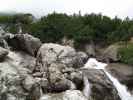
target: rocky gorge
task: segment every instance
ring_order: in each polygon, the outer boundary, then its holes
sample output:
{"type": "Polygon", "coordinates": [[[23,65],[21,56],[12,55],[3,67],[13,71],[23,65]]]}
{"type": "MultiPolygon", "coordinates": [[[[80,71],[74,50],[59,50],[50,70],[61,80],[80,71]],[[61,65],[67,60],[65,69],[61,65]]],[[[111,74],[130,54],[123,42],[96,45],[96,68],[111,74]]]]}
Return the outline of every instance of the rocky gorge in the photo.
{"type": "MultiPolygon", "coordinates": [[[[0,37],[0,100],[122,100],[116,88],[113,83],[103,70],[99,69],[84,69],[83,67],[89,58],[89,55],[84,52],[80,51],[76,51],[74,48],[67,45],[62,45],[54,43],[43,43],[37,38],[27,33],[23,34],[17,34],[7,33],[1,30],[0,37]]],[[[121,82],[125,84],[132,90],[132,82],[133,78],[132,77],[133,73],[132,68],[127,70],[132,72],[128,74],[124,74],[121,70],[120,72],[117,68],[113,68],[116,65],[111,65],[112,66],[107,68],[112,75],[118,78],[121,82]],[[123,76],[121,79],[121,74],[123,76]]],[[[124,100],[129,100],[128,98],[124,100]]]]}

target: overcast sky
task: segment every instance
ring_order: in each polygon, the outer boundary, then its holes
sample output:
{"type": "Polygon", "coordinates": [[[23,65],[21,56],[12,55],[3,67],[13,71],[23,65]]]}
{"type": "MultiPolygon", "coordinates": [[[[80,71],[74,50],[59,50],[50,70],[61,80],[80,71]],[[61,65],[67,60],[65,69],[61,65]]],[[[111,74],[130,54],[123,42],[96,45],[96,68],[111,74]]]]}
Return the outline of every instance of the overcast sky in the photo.
{"type": "Polygon", "coordinates": [[[130,16],[128,17],[133,18],[133,0],[0,0],[0,12],[7,11],[24,12],[29,12],[37,16],[44,15],[45,15],[54,11],[59,12],[70,14],[74,13],[78,13],[79,11],[80,10],[82,14],[89,13],[101,13],[108,16],[112,17],[117,16],[123,18],[127,16],[130,16]]]}

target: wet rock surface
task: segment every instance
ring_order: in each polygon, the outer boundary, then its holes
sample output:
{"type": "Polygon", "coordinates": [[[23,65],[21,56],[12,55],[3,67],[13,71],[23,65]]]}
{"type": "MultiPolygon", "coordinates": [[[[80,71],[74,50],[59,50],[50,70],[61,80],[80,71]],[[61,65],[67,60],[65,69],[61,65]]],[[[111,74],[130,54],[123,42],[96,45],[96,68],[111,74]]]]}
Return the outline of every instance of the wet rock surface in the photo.
{"type": "Polygon", "coordinates": [[[84,70],[83,72],[85,76],[87,76],[88,79],[91,85],[91,97],[95,100],[102,100],[100,99],[105,100],[120,100],[119,96],[118,95],[117,91],[114,87],[112,83],[106,75],[103,70],[91,69],[87,70],[84,70]]]}
{"type": "Polygon", "coordinates": [[[119,63],[112,63],[108,65],[107,70],[115,77],[122,83],[126,85],[129,89],[133,89],[133,85],[132,87],[133,81],[133,66],[128,65],[119,63]]]}

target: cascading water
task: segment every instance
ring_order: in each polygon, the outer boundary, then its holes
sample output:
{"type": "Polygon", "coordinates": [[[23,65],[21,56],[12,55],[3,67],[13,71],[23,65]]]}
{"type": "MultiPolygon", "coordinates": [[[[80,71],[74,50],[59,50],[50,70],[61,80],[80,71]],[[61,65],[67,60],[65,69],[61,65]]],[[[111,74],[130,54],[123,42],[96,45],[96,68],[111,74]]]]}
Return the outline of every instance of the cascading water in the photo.
{"type": "Polygon", "coordinates": [[[20,56],[17,52],[9,51],[8,57],[12,60],[8,60],[12,62],[12,64],[16,65],[17,67],[20,63],[22,58],[20,56]]]}
{"type": "Polygon", "coordinates": [[[12,64],[16,66],[18,66],[21,60],[21,58],[19,54],[15,52],[10,50],[10,47],[9,47],[7,42],[3,39],[2,38],[3,45],[4,43],[4,48],[8,50],[9,54],[8,55],[9,59],[6,59],[6,61],[11,63],[12,64]]]}
{"type": "Polygon", "coordinates": [[[83,94],[89,99],[91,90],[90,88],[90,84],[87,77],[85,76],[83,76],[84,84],[83,94]]]}
{"type": "Polygon", "coordinates": [[[72,90],[76,89],[76,85],[71,81],[70,82],[70,89],[72,90]]]}
{"type": "Polygon", "coordinates": [[[83,68],[86,69],[91,69],[89,68],[98,69],[102,69],[110,80],[111,80],[115,88],[116,88],[121,99],[122,100],[133,100],[133,97],[127,89],[125,85],[123,85],[115,78],[109,73],[107,72],[105,68],[107,65],[107,64],[99,62],[94,58],[90,58],[87,62],[83,68]]]}
{"type": "Polygon", "coordinates": [[[4,48],[9,49],[8,43],[3,39],[2,39],[4,46],[4,48]]]}
{"type": "Polygon", "coordinates": [[[10,49],[7,42],[3,39],[2,38],[3,46],[4,48],[8,50],[9,53],[8,54],[6,58],[5,57],[5,61],[1,62],[0,63],[0,70],[4,72],[2,75],[6,75],[8,73],[16,74],[18,72],[18,68],[20,61],[21,60],[19,55],[17,54],[15,53],[17,52],[10,51],[10,49]]]}

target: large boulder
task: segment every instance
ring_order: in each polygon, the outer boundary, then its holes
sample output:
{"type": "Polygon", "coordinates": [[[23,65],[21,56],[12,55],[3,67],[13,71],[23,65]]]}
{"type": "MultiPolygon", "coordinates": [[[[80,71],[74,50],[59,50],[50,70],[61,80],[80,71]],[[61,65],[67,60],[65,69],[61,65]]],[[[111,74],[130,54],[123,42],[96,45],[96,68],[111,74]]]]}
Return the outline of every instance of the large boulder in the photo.
{"type": "Polygon", "coordinates": [[[132,86],[133,82],[133,66],[128,65],[119,63],[112,63],[108,65],[107,70],[115,77],[122,83],[126,85],[130,90],[132,89],[133,91],[133,84],[132,86]]]}
{"type": "Polygon", "coordinates": [[[87,78],[91,87],[91,98],[93,98],[95,100],[120,100],[117,90],[115,88],[112,83],[103,71],[104,70],[91,69],[87,69],[89,70],[83,70],[83,73],[87,78]]]}
{"type": "Polygon", "coordinates": [[[76,90],[68,90],[66,91],[61,93],[55,94],[48,94],[44,95],[39,99],[42,100],[88,100],[80,91],[76,90]]]}
{"type": "Polygon", "coordinates": [[[103,56],[103,59],[107,59],[109,61],[115,62],[120,60],[119,56],[118,55],[119,48],[122,46],[118,44],[114,44],[112,45],[111,45],[105,49],[102,56],[103,56]]]}
{"type": "MultiPolygon", "coordinates": [[[[39,39],[32,36],[28,34],[15,34],[12,38],[8,38],[7,40],[9,45],[13,46],[13,48],[20,50],[22,50],[28,53],[33,56],[35,56],[42,43],[41,42],[39,39]]],[[[7,39],[7,36],[6,37],[7,39]]]]}
{"type": "Polygon", "coordinates": [[[72,74],[75,70],[76,67],[76,69],[84,65],[83,64],[84,60],[86,60],[88,56],[83,52],[76,52],[72,47],[59,45],[57,44],[49,43],[45,43],[47,44],[43,44],[39,50],[37,56],[37,64],[34,75],[38,75],[42,77],[41,73],[43,73],[43,77],[47,78],[49,83],[48,90],[48,91],[55,92],[61,92],[70,89],[75,89],[76,87],[74,83],[75,83],[71,77],[71,72],[72,74]],[[39,74],[37,73],[40,72],[39,74]]]}
{"type": "Polygon", "coordinates": [[[82,67],[83,63],[87,58],[88,56],[83,52],[76,52],[74,48],[68,46],[64,46],[57,44],[50,43],[46,43],[42,45],[39,50],[37,56],[38,62],[42,62],[43,63],[43,67],[47,68],[46,67],[46,62],[47,64],[48,65],[54,63],[60,63],[64,64],[68,67],[74,67],[79,68],[77,67],[82,67]]]}
{"type": "Polygon", "coordinates": [[[58,45],[60,44],[47,43],[45,44],[43,44],[40,48],[38,52],[38,56],[37,54],[38,59],[42,59],[42,61],[45,65],[45,63],[50,64],[56,62],[62,63],[68,65],[68,67],[72,67],[73,65],[73,60],[75,59],[76,53],[75,49],[71,48],[73,47],[58,45]]]}

